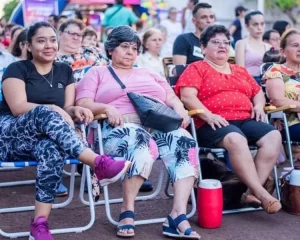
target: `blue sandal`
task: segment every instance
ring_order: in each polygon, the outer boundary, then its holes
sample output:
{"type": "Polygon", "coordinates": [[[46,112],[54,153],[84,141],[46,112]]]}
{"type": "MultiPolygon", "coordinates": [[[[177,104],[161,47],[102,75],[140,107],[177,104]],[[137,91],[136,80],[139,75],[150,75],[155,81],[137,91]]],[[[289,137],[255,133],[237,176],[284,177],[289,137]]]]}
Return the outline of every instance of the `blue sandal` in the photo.
{"type": "Polygon", "coordinates": [[[178,229],[178,225],[183,221],[184,221],[188,220],[185,214],[182,214],[177,217],[178,218],[173,219],[169,216],[167,217],[168,223],[164,223],[163,226],[163,235],[174,238],[180,238],[193,239],[197,239],[197,240],[201,238],[202,237],[198,236],[191,235],[193,231],[192,228],[190,228],[186,229],[184,233],[182,232],[178,229]]]}
{"type": "MultiPolygon", "coordinates": [[[[127,238],[135,236],[135,233],[125,233],[119,231],[122,230],[127,229],[127,230],[131,229],[135,230],[135,226],[131,224],[126,224],[117,227],[117,236],[125,238],[127,238]]],[[[130,211],[124,211],[126,212],[122,212],[119,217],[119,221],[120,221],[126,218],[130,218],[134,219],[135,217],[135,216],[134,212],[130,211]]]]}

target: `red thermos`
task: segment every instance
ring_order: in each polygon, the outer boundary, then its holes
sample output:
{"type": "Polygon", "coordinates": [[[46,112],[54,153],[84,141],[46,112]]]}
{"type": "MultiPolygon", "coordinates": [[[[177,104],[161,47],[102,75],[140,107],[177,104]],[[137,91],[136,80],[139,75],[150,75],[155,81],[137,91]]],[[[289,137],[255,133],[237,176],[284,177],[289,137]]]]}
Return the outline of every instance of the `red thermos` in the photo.
{"type": "Polygon", "coordinates": [[[205,228],[211,229],[220,227],[222,222],[223,200],[222,186],[220,181],[212,179],[206,179],[200,181],[198,188],[197,201],[197,207],[198,223],[200,227],[205,228]]]}

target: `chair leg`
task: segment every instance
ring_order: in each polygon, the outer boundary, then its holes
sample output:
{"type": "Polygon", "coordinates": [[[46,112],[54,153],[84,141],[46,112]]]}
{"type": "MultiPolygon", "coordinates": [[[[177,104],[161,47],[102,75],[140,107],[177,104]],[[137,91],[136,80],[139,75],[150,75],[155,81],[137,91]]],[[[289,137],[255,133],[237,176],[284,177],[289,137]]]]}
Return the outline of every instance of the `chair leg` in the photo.
{"type": "Polygon", "coordinates": [[[168,177],[167,179],[164,191],[166,196],[170,198],[173,198],[174,196],[174,194],[173,193],[169,193],[170,180],[168,177]]]}
{"type": "Polygon", "coordinates": [[[287,118],[285,113],[283,113],[283,119],[285,131],[286,139],[288,150],[288,152],[290,164],[291,167],[294,167],[294,165],[292,149],[290,137],[288,123],[287,118]]]}

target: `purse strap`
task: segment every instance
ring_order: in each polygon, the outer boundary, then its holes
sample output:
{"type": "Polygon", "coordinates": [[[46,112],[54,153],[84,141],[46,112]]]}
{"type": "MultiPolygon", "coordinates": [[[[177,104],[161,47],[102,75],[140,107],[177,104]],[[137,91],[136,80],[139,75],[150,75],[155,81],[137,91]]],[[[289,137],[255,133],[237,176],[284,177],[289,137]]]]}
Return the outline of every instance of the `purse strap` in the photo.
{"type": "Polygon", "coordinates": [[[108,66],[108,70],[109,70],[111,74],[121,87],[122,89],[126,89],[126,87],[123,83],[119,78],[110,65],[108,66]]]}

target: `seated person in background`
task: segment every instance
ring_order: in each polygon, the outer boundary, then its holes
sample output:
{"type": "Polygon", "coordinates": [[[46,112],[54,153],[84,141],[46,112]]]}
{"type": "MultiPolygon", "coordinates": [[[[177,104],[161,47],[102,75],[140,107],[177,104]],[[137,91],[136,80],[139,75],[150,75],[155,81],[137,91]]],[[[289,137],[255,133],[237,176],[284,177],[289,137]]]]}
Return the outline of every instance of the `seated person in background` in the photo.
{"type": "Polygon", "coordinates": [[[159,54],[161,50],[163,42],[163,36],[161,31],[155,28],[149,28],[144,34],[142,38],[142,54],[139,55],[136,63],[138,67],[141,67],[148,68],[161,75],[162,76],[164,76],[164,70],[163,65],[162,58],[160,58],[159,54]]]}
{"type": "Polygon", "coordinates": [[[223,147],[228,151],[230,162],[234,171],[239,177],[248,187],[248,191],[243,194],[241,201],[254,207],[258,207],[262,206],[267,213],[274,213],[280,210],[281,206],[280,202],[268,193],[262,186],[266,181],[275,164],[279,154],[281,143],[281,137],[279,132],[272,126],[263,122],[265,118],[264,110],[265,102],[265,97],[260,87],[248,73],[246,69],[237,65],[232,65],[228,63],[230,43],[230,36],[228,30],[222,25],[213,25],[207,27],[201,35],[200,39],[203,53],[205,56],[204,61],[198,61],[189,65],[180,77],[175,88],[176,93],[179,94],[182,101],[187,109],[204,109],[204,114],[200,114],[195,120],[197,131],[198,141],[201,146],[208,147],[223,147]],[[257,145],[259,149],[254,162],[248,147],[248,143],[257,145]]]}
{"type": "Polygon", "coordinates": [[[87,69],[93,66],[106,66],[109,62],[107,58],[100,52],[96,48],[91,46],[87,47],[81,47],[83,35],[85,27],[82,21],[73,19],[70,19],[60,25],[59,32],[59,49],[57,57],[57,61],[62,62],[69,64],[72,68],[75,80],[75,83],[77,83],[81,80],[87,69]]]}
{"type": "Polygon", "coordinates": [[[269,51],[265,52],[264,56],[263,57],[263,63],[279,63],[281,59],[280,51],[278,50],[273,49],[275,48],[271,48],[269,51]]]}
{"type": "Polygon", "coordinates": [[[12,52],[11,50],[12,55],[13,55],[19,60],[26,60],[27,58],[27,46],[26,42],[27,38],[27,34],[28,30],[26,29],[24,29],[18,36],[15,41],[14,45],[12,47],[12,52]]]}
{"type": "MultiPolygon", "coordinates": [[[[300,142],[300,119],[298,114],[300,113],[300,90],[300,80],[299,76],[300,72],[300,61],[299,57],[300,51],[300,32],[296,29],[289,29],[282,35],[280,47],[284,57],[285,57],[285,62],[282,64],[275,64],[270,67],[264,75],[262,79],[266,86],[266,92],[268,97],[273,105],[280,107],[286,105],[294,105],[298,106],[294,109],[292,109],[290,114],[288,114],[288,122],[291,141],[295,141],[300,142]]],[[[295,160],[300,159],[300,150],[298,146],[293,146],[293,149],[295,160]]],[[[279,129],[283,130],[283,125],[278,125],[279,129]]],[[[281,135],[285,138],[284,130],[281,135]]]]}
{"type": "Polygon", "coordinates": [[[85,29],[82,39],[82,47],[97,47],[97,35],[96,31],[86,28],[88,29],[85,29]]]}
{"type": "Polygon", "coordinates": [[[291,27],[290,23],[284,20],[278,20],[280,21],[276,21],[273,25],[272,29],[278,31],[280,35],[281,37],[283,33],[290,28],[291,28],[291,27]]]}
{"type": "Polygon", "coordinates": [[[263,41],[268,44],[269,44],[276,50],[280,50],[280,35],[278,31],[276,30],[269,30],[265,32],[263,36],[263,41]]]}
{"type": "Polygon", "coordinates": [[[118,180],[127,170],[130,163],[125,161],[116,161],[109,157],[100,156],[87,147],[75,130],[73,120],[83,121],[87,124],[93,120],[93,115],[91,111],[82,107],[74,106],[75,90],[74,80],[71,68],[67,64],[55,62],[58,47],[56,31],[48,22],[39,22],[29,27],[27,38],[30,55],[30,60],[18,61],[9,65],[3,76],[3,100],[0,104],[0,159],[10,161],[22,161],[34,158],[37,162],[35,215],[30,227],[30,239],[41,240],[53,240],[48,227],[48,219],[55,197],[55,192],[61,180],[64,161],[67,157],[76,158],[94,169],[101,183],[105,184],[118,180]]]}
{"type": "Polygon", "coordinates": [[[162,159],[169,173],[175,194],[172,211],[164,224],[163,235],[181,238],[183,234],[188,239],[201,239],[196,232],[192,231],[185,215],[188,200],[195,181],[198,176],[198,163],[196,159],[196,143],[190,134],[184,129],[189,123],[189,117],[181,102],[174,93],[172,89],[164,78],[149,69],[133,67],[141,46],[141,42],[138,35],[128,26],[115,27],[110,34],[105,44],[106,53],[112,61],[111,67],[126,86],[127,90],[154,98],[174,109],[184,120],[180,129],[166,133],[151,129],[147,129],[142,126],[138,115],[126,92],[121,87],[114,78],[107,67],[94,67],[90,69],[76,88],[76,104],[90,109],[95,114],[107,113],[108,119],[103,123],[102,133],[104,141],[104,152],[130,160],[132,164],[123,182],[123,200],[117,234],[121,237],[134,237],[134,209],[135,199],[139,190],[145,179],[149,177],[153,164],[158,157],[162,159]]]}
{"type": "Polygon", "coordinates": [[[196,61],[204,59],[200,46],[200,35],[203,30],[209,25],[214,24],[215,20],[215,16],[212,10],[212,6],[206,3],[199,3],[194,6],[192,13],[193,15],[192,21],[195,26],[195,32],[185,33],[178,36],[175,41],[173,47],[173,64],[178,65],[182,65],[189,64],[196,61]]]}

